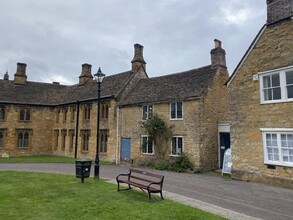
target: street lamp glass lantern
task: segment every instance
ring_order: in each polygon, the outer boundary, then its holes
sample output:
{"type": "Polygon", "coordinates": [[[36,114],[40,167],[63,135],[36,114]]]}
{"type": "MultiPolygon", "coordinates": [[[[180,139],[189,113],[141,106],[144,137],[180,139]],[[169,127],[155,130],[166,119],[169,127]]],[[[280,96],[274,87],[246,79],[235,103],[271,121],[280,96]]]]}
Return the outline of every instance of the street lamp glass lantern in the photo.
{"type": "Polygon", "coordinates": [[[98,83],[102,83],[103,80],[105,76],[104,72],[103,74],[100,68],[99,66],[98,72],[95,74],[94,75],[95,79],[98,83]]]}

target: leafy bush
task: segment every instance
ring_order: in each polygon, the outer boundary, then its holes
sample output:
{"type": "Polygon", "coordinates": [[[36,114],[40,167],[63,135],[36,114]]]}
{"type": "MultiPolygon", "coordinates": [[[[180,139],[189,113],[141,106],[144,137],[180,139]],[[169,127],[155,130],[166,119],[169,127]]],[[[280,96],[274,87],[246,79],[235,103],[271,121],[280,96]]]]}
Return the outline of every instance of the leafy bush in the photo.
{"type": "Polygon", "coordinates": [[[170,162],[165,160],[155,163],[154,168],[158,170],[169,170],[170,164],[170,162]]]}
{"type": "Polygon", "coordinates": [[[173,161],[170,167],[171,167],[171,170],[177,172],[185,172],[189,169],[191,169],[192,171],[193,167],[192,164],[189,159],[185,154],[183,154],[179,157],[176,157],[173,161]]]}

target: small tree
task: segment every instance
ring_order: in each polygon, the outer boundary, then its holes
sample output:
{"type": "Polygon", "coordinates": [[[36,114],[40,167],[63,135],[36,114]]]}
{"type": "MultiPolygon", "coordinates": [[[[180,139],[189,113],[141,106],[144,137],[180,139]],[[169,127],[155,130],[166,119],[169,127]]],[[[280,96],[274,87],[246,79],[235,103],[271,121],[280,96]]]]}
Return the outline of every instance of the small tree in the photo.
{"type": "Polygon", "coordinates": [[[152,117],[142,122],[141,126],[144,132],[148,135],[153,138],[154,143],[155,147],[154,146],[155,152],[155,154],[159,160],[164,160],[168,158],[168,149],[169,151],[168,142],[172,137],[172,126],[168,125],[165,121],[156,114],[153,114],[152,117]]]}

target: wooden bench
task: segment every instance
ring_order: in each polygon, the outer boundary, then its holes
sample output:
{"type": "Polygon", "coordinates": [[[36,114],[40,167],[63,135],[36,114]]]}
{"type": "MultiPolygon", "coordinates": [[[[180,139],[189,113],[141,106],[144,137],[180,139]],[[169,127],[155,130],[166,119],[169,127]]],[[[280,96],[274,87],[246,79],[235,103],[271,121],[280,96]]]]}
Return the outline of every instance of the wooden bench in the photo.
{"type": "Polygon", "coordinates": [[[147,191],[149,196],[149,200],[151,200],[151,194],[154,193],[160,193],[161,199],[163,200],[162,190],[164,178],[164,176],[152,173],[139,170],[130,168],[128,174],[121,174],[116,177],[116,182],[117,180],[118,187],[117,191],[125,190],[129,190],[132,189],[131,186],[139,188],[144,192],[146,192],[147,191]],[[120,189],[120,183],[127,184],[128,188],[124,189],[120,189]]]}

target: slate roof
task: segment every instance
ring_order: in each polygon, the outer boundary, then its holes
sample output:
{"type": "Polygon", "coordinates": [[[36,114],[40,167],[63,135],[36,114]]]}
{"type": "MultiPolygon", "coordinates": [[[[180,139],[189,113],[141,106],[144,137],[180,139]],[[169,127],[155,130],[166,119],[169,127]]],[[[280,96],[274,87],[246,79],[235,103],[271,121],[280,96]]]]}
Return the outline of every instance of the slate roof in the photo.
{"type": "Polygon", "coordinates": [[[141,79],[131,92],[126,96],[124,100],[119,103],[120,106],[127,105],[149,103],[167,102],[172,101],[188,99],[196,98],[200,98],[207,89],[214,77],[217,71],[217,68],[214,68],[210,65],[203,67],[187,71],[154,78],[141,79]]]}
{"type": "MultiPolygon", "coordinates": [[[[94,80],[89,82],[84,85],[76,85],[70,86],[54,84],[34,82],[28,81],[26,85],[18,85],[13,83],[13,81],[4,80],[0,80],[0,103],[6,103],[40,105],[59,105],[68,103],[72,102],[89,100],[97,98],[97,84],[94,80]]],[[[106,97],[112,96],[116,97],[132,76],[133,71],[129,71],[118,74],[109,76],[105,78],[101,85],[101,98],[106,97]]]]}

